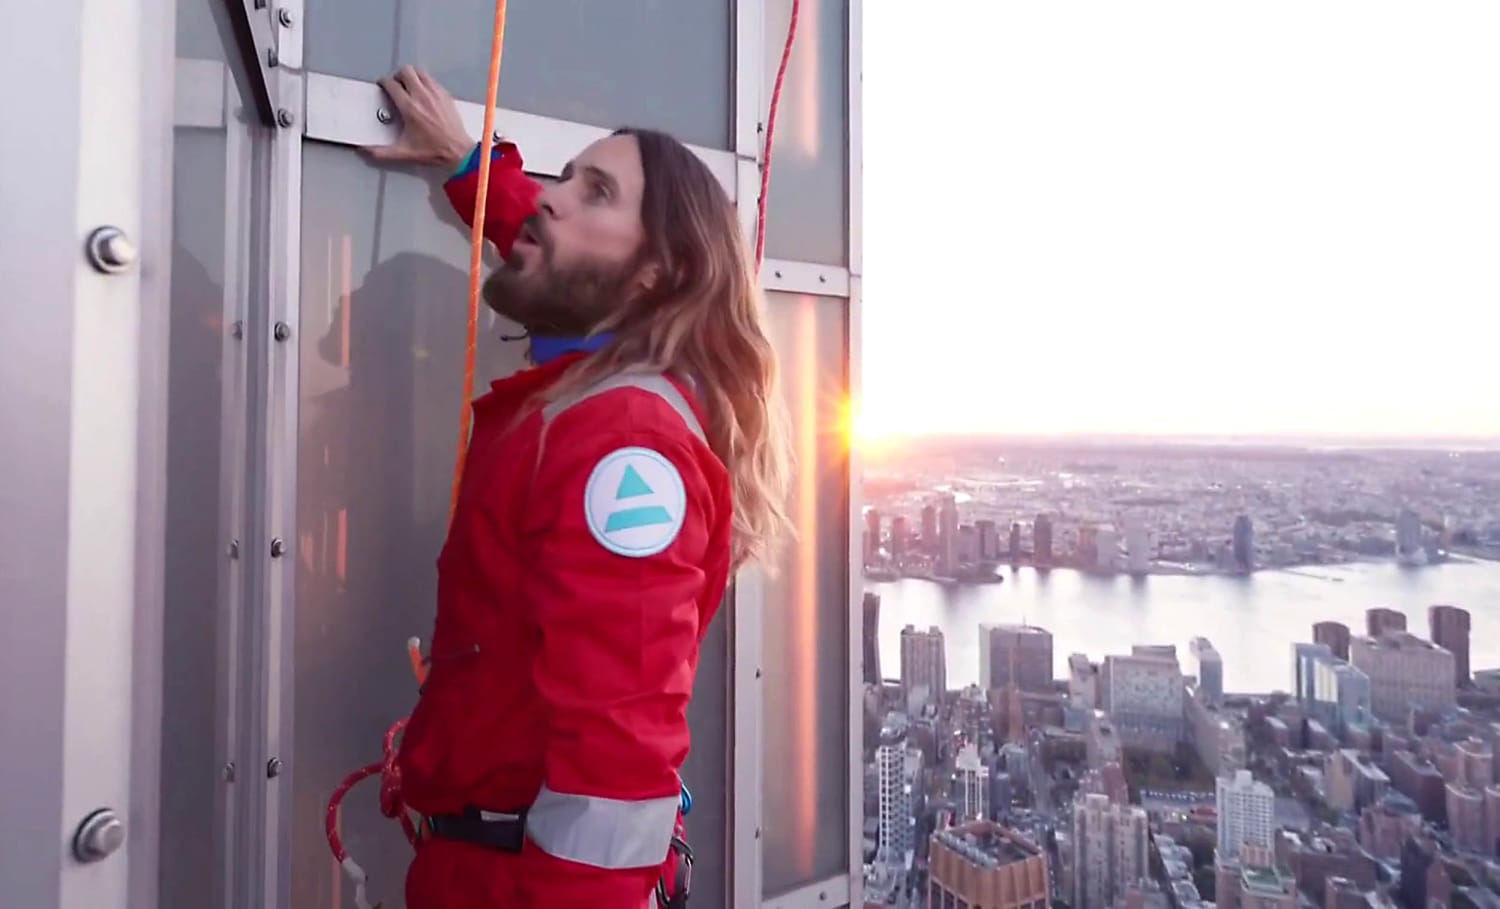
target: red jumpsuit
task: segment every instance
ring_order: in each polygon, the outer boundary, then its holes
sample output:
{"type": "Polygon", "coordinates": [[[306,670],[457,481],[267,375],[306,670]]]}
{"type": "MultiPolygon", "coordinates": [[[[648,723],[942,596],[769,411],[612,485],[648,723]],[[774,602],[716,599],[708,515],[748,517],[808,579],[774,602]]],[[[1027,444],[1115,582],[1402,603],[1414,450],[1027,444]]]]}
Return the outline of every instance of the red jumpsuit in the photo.
{"type": "MultiPolygon", "coordinates": [[[[587,352],[574,352],[499,381],[474,404],[474,428],[455,517],[439,559],[438,601],[429,675],[402,742],[399,759],[405,803],[425,816],[524,813],[524,840],[514,852],[436,835],[424,840],[407,875],[409,909],[529,909],[546,906],[639,909],[648,905],[678,819],[679,769],[690,748],[686,715],[702,637],[722,598],[729,577],[731,505],[728,471],[706,443],[689,385],[672,375],[618,377],[542,409],[527,407],[587,352]]],[[[505,251],[537,196],[513,146],[501,147],[493,168],[487,235],[505,251]]],[[[471,161],[446,187],[460,215],[471,215],[476,180],[471,161]]]]}

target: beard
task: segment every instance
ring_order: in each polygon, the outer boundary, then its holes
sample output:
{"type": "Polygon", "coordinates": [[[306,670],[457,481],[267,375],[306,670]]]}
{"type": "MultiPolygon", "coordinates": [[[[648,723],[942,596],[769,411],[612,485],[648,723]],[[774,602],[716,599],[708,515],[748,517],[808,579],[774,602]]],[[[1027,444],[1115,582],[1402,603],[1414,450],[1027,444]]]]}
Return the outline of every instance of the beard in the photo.
{"type": "Polygon", "coordinates": [[[617,266],[608,266],[598,263],[583,263],[563,269],[554,268],[548,249],[535,274],[521,274],[515,262],[506,262],[486,280],[483,290],[484,300],[494,312],[521,325],[529,334],[563,336],[588,335],[627,302],[632,277],[637,270],[634,261],[617,266]]]}

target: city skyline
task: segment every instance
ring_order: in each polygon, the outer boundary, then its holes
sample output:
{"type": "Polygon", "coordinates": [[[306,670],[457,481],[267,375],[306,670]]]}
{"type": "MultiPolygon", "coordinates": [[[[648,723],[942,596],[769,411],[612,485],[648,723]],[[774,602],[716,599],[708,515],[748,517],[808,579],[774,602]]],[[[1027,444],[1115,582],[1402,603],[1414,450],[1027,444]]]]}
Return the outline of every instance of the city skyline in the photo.
{"type": "Polygon", "coordinates": [[[950,7],[963,15],[909,17],[877,5],[865,11],[864,375],[860,437],[915,433],[1455,437],[1500,437],[1500,411],[1488,404],[1496,385],[1483,371],[1500,277],[1487,266],[1500,230],[1500,122],[1474,115],[1494,100],[1500,67],[1485,37],[1500,31],[1500,10],[1467,3],[1444,16],[1419,16],[1346,3],[1244,9],[1163,2],[1120,7],[1089,3],[1085,8],[1012,4],[950,7]],[[914,193],[918,148],[926,193],[914,193]]]}

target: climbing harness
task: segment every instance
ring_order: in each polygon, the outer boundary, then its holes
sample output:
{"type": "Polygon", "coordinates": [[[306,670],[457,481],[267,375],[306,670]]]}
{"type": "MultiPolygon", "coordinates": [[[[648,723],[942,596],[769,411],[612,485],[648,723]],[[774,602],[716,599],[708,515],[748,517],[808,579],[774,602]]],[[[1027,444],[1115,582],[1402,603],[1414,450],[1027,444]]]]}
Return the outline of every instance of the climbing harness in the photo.
{"type": "MultiPolygon", "coordinates": [[[[494,117],[503,52],[507,7],[506,0],[496,1],[474,216],[472,220],[463,394],[456,458],[450,496],[449,524],[456,511],[470,435],[477,346],[479,306],[483,277],[484,232],[492,157],[495,142],[494,117]]],[[[417,849],[434,822],[451,823],[451,819],[415,820],[401,797],[398,741],[410,718],[396,721],[384,735],[382,760],[357,769],[343,779],[330,796],[325,815],[325,833],[334,858],[354,885],[357,909],[380,909],[368,900],[368,873],[351,857],[343,844],[338,822],[343,799],[354,786],[371,777],[381,777],[379,806],[383,815],[398,820],[409,843],[417,849]]],[[[685,785],[681,786],[678,816],[662,873],[654,890],[660,909],[686,909],[691,885],[693,854],[685,838],[684,819],[692,809],[692,795],[685,785]]],[[[772,150],[780,99],[797,28],[801,0],[792,0],[788,27],[771,96],[765,128],[754,251],[757,274],[763,261],[772,150]]],[[[406,644],[409,662],[420,691],[427,678],[428,664],[421,655],[420,642],[415,636],[406,644]]],[[[505,836],[511,836],[524,816],[512,816],[505,836]]]]}

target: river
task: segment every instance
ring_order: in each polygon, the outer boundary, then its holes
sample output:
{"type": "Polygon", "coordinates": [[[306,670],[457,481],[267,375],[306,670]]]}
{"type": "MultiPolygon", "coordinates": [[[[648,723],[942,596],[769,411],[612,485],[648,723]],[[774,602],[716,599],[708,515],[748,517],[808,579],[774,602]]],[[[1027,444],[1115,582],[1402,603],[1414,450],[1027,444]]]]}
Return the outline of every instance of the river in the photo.
{"type": "Polygon", "coordinates": [[[1248,577],[1200,576],[1099,577],[1068,570],[1005,569],[1004,584],[949,587],[917,580],[864,584],[882,597],[879,637],[882,674],[891,679],[899,675],[900,631],[907,624],[941,627],[945,637],[948,686],[955,689],[975,683],[979,674],[978,625],[1027,621],[1053,632],[1055,676],[1065,678],[1068,655],[1081,651],[1097,662],[1111,653],[1128,653],[1132,644],[1176,644],[1185,673],[1195,671],[1187,651],[1188,640],[1201,635],[1211,640],[1223,657],[1226,691],[1290,690],[1292,643],[1311,640],[1313,622],[1339,620],[1362,635],[1366,608],[1385,605],[1406,612],[1410,631],[1427,636],[1427,606],[1451,603],[1471,612],[1471,668],[1500,667],[1500,562],[1454,563],[1411,569],[1384,563],[1260,572],[1248,577]]]}

